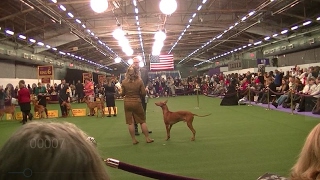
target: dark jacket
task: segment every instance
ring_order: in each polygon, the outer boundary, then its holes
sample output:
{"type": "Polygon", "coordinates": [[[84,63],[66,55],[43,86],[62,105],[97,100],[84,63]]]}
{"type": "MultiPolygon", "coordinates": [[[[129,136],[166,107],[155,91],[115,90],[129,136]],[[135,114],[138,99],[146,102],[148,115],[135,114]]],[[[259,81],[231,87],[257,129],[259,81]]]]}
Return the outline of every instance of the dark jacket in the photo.
{"type": "Polygon", "coordinates": [[[65,101],[67,100],[69,96],[69,91],[68,93],[69,89],[69,86],[65,84],[64,83],[63,88],[61,88],[62,84],[59,84],[57,88],[59,96],[59,101],[65,101]]]}

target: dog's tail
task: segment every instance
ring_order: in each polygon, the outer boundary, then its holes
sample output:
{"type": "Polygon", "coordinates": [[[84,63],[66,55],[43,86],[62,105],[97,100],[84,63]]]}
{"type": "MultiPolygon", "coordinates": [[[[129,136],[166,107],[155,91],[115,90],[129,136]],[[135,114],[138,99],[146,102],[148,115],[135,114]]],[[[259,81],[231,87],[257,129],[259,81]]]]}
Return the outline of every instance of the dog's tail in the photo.
{"type": "Polygon", "coordinates": [[[206,115],[202,115],[192,114],[195,116],[200,117],[204,117],[212,115],[210,114],[212,113],[206,115]]]}

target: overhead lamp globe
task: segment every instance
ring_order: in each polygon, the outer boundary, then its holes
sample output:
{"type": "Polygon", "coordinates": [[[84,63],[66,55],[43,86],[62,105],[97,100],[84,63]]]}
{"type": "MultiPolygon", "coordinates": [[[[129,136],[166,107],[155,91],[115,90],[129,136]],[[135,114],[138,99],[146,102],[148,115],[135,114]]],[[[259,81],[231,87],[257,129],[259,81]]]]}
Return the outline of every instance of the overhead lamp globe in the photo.
{"type": "Polygon", "coordinates": [[[144,67],[144,64],[141,60],[139,63],[139,67],[144,67]]]}
{"type": "Polygon", "coordinates": [[[176,11],[177,7],[177,1],[175,0],[161,0],[160,5],[159,3],[159,7],[162,13],[168,15],[170,15],[176,11]]]}
{"type": "Polygon", "coordinates": [[[166,35],[163,31],[159,31],[155,33],[155,37],[156,41],[164,41],[166,39],[166,35]]]}
{"type": "Polygon", "coordinates": [[[139,54],[136,58],[140,61],[142,61],[142,58],[139,54]]]}
{"type": "Polygon", "coordinates": [[[163,41],[155,41],[153,46],[152,49],[152,50],[156,50],[160,51],[163,47],[164,45],[163,41]]]}
{"type": "Polygon", "coordinates": [[[133,59],[131,57],[128,61],[128,64],[131,65],[133,64],[133,59]]]}
{"type": "Polygon", "coordinates": [[[114,38],[118,40],[122,40],[123,39],[125,34],[123,30],[118,28],[114,30],[112,34],[114,38]]]}
{"type": "Polygon", "coordinates": [[[108,0],[91,0],[90,3],[90,5],[93,11],[97,13],[101,13],[107,10],[108,6],[108,0]]]}
{"type": "Polygon", "coordinates": [[[116,57],[115,59],[115,63],[120,63],[121,62],[121,58],[120,57],[116,57]]]}
{"type": "Polygon", "coordinates": [[[125,52],[127,56],[132,56],[134,52],[132,48],[129,49],[125,51],[125,52]]]}
{"type": "Polygon", "coordinates": [[[124,49],[128,47],[130,47],[130,45],[128,39],[124,37],[124,38],[118,41],[119,46],[123,47],[121,48],[124,49]]]}

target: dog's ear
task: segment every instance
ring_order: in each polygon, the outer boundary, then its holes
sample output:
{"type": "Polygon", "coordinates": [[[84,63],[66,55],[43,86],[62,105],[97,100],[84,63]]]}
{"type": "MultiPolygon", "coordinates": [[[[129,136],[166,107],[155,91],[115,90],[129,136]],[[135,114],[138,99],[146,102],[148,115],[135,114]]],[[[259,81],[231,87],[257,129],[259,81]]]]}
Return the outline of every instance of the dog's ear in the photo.
{"type": "Polygon", "coordinates": [[[163,102],[165,103],[163,104],[167,104],[168,100],[167,100],[163,102]]]}

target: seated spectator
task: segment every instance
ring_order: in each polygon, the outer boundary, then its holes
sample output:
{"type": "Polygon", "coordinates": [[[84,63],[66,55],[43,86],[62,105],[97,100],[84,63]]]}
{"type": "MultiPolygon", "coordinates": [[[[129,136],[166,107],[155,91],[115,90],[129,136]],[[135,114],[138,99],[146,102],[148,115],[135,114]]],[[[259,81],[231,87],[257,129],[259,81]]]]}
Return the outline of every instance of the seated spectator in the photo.
{"type": "Polygon", "coordinates": [[[0,180],[28,179],[28,175],[31,180],[53,180],[57,179],[62,180],[109,180],[108,176],[106,172],[104,164],[95,147],[91,142],[87,140],[88,136],[73,124],[69,123],[62,123],[32,122],[23,126],[14,133],[3,146],[0,152],[0,180]],[[7,173],[9,172],[25,172],[23,173],[7,173]]]}
{"type": "Polygon", "coordinates": [[[301,93],[299,104],[299,106],[297,110],[298,112],[302,112],[308,110],[306,111],[311,111],[314,105],[314,103],[312,103],[312,98],[314,97],[306,96],[303,95],[311,95],[316,89],[317,85],[315,83],[315,79],[314,77],[310,77],[307,82],[309,83],[303,88],[303,89],[301,93]],[[309,107],[310,103],[312,107],[306,109],[306,107],[309,107]]]}
{"type": "Polygon", "coordinates": [[[220,106],[229,106],[238,105],[238,101],[236,81],[235,80],[231,80],[231,81],[230,85],[229,85],[226,93],[220,104],[220,106]]]}

